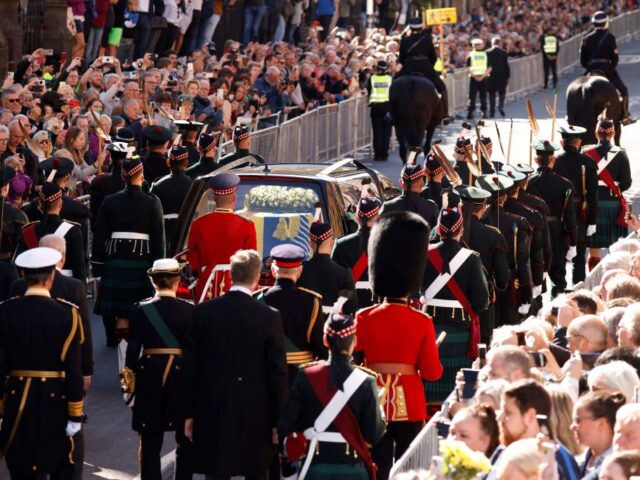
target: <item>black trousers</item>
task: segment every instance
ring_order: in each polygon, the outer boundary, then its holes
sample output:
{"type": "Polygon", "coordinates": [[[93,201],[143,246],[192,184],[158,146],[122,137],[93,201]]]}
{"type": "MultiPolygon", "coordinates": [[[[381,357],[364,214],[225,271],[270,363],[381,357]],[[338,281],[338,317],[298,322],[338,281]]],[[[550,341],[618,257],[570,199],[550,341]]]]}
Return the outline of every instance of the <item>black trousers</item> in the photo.
{"type": "Polygon", "coordinates": [[[567,286],[566,281],[566,252],[563,228],[559,221],[549,221],[549,231],[552,248],[552,253],[550,267],[548,274],[552,284],[551,296],[552,298],[565,291],[567,286]]]}
{"type": "Polygon", "coordinates": [[[85,454],[84,433],[84,427],[73,437],[74,443],[74,447],[72,457],[74,464],[71,466],[73,470],[73,480],[83,480],[83,467],[85,454]]]}
{"type": "Polygon", "coordinates": [[[544,88],[548,88],[548,82],[549,72],[551,72],[553,88],[556,88],[557,84],[557,58],[552,60],[545,55],[543,55],[544,82],[544,88]]]}
{"type": "Polygon", "coordinates": [[[487,114],[487,85],[488,83],[486,78],[481,81],[478,81],[473,78],[470,78],[469,82],[469,96],[468,115],[472,116],[475,110],[476,104],[476,98],[479,94],[480,100],[480,107],[483,114],[487,114]]]}
{"type": "Polygon", "coordinates": [[[373,147],[375,160],[386,160],[388,157],[388,153],[391,135],[391,125],[387,118],[387,114],[389,111],[389,102],[384,102],[382,103],[372,103],[370,106],[370,112],[373,134],[373,147]]]}
{"type": "Polygon", "coordinates": [[[73,465],[65,462],[56,472],[52,473],[48,476],[45,474],[26,475],[9,472],[11,480],[72,480],[74,477],[74,470],[73,465]]]}
{"type": "MultiPolygon", "coordinates": [[[[162,480],[160,456],[163,442],[164,432],[142,432],[140,435],[140,472],[141,480],[162,480]]],[[[191,480],[192,476],[192,449],[189,441],[182,432],[175,432],[177,445],[176,452],[175,480],[191,480]]]]}
{"type": "MultiPolygon", "coordinates": [[[[586,275],[586,255],[590,240],[586,235],[587,224],[580,218],[577,219],[577,234],[576,255],[572,261],[573,266],[572,273],[572,280],[574,284],[583,281],[586,275]]],[[[577,204],[575,208],[579,208],[577,204]]]]}
{"type": "Polygon", "coordinates": [[[489,108],[492,117],[495,113],[496,107],[496,95],[498,98],[498,109],[503,111],[505,102],[506,90],[506,84],[503,82],[489,82],[489,108]]]}
{"type": "Polygon", "coordinates": [[[626,117],[629,112],[629,100],[628,89],[627,87],[620,77],[616,69],[609,64],[597,64],[592,67],[594,69],[601,70],[605,75],[614,85],[619,92],[623,99],[623,112],[626,117]]]}
{"type": "Polygon", "coordinates": [[[388,423],[386,432],[379,442],[371,449],[372,457],[378,468],[377,476],[378,480],[387,480],[393,463],[394,458],[399,459],[422,428],[424,422],[390,422],[388,423]]]}

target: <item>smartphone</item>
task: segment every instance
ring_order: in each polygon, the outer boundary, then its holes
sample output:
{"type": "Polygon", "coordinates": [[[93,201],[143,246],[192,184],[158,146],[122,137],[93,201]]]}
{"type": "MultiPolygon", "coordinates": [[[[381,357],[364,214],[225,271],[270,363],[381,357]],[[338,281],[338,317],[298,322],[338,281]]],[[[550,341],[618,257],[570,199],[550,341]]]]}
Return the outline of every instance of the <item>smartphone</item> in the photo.
{"type": "Polygon", "coordinates": [[[66,63],[67,57],[67,53],[66,51],[62,51],[60,55],[60,61],[61,65],[67,64],[66,63]]]}
{"type": "Polygon", "coordinates": [[[42,55],[47,56],[52,56],[53,54],[53,49],[42,49],[41,51],[42,55]]]}
{"type": "Polygon", "coordinates": [[[13,71],[9,71],[7,74],[7,79],[12,81],[13,82],[14,77],[14,73],[13,71]]]}
{"type": "Polygon", "coordinates": [[[529,354],[533,361],[535,367],[539,367],[537,368],[543,367],[547,365],[547,359],[545,355],[539,352],[529,352],[529,354]]]}
{"type": "Polygon", "coordinates": [[[188,64],[187,62],[187,69],[186,67],[187,74],[191,73],[192,75],[194,70],[193,63],[189,62],[188,64]]]}
{"type": "Polygon", "coordinates": [[[461,395],[462,399],[470,399],[474,397],[477,387],[477,381],[479,373],[478,369],[463,368],[462,371],[464,378],[465,384],[461,395]]]}
{"type": "Polygon", "coordinates": [[[518,346],[524,346],[526,345],[525,332],[516,332],[518,346]]]}
{"type": "Polygon", "coordinates": [[[59,83],[59,88],[63,88],[67,86],[67,83],[63,81],[59,83]]]}
{"type": "Polygon", "coordinates": [[[435,423],[436,428],[437,436],[443,438],[447,438],[449,434],[450,426],[450,422],[444,421],[442,422],[436,422],[436,425],[435,423]]]}

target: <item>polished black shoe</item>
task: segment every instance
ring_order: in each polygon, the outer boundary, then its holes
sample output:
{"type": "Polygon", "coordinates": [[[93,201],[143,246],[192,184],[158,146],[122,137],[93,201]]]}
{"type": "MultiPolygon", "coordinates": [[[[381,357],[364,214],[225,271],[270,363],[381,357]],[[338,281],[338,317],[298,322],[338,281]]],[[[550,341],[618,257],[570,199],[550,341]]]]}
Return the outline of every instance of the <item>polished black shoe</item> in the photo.
{"type": "Polygon", "coordinates": [[[638,120],[629,116],[628,116],[624,118],[623,118],[621,122],[623,126],[631,125],[637,121],[638,120]]]}
{"type": "Polygon", "coordinates": [[[499,112],[503,118],[507,116],[506,115],[503,109],[501,108],[500,107],[499,112]]]}

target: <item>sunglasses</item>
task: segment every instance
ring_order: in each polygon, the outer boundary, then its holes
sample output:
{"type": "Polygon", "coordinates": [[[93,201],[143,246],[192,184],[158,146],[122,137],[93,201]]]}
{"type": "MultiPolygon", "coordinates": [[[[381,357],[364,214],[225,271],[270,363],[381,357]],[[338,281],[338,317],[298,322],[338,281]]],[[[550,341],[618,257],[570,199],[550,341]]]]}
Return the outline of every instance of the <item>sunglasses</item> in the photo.
{"type": "Polygon", "coordinates": [[[10,103],[19,103],[19,99],[5,99],[10,103]]]}

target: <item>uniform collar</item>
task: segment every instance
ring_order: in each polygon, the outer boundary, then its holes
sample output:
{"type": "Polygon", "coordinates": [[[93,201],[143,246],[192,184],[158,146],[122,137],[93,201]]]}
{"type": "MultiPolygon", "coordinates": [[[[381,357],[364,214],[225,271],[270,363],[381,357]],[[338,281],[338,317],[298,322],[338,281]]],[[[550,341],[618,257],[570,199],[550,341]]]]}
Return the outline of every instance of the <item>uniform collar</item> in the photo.
{"type": "Polygon", "coordinates": [[[229,290],[231,293],[231,291],[235,291],[243,293],[252,297],[253,293],[250,289],[240,285],[232,285],[229,290]]]}
{"type": "Polygon", "coordinates": [[[24,295],[25,296],[38,296],[51,298],[50,291],[45,288],[41,287],[33,286],[27,289],[24,295]]]}
{"type": "Polygon", "coordinates": [[[172,290],[166,289],[160,289],[156,291],[156,296],[159,297],[176,298],[176,292],[172,290]]]}
{"type": "Polygon", "coordinates": [[[280,278],[276,279],[275,284],[282,287],[287,287],[291,288],[295,287],[295,282],[292,280],[288,278],[280,278]]]}
{"type": "Polygon", "coordinates": [[[383,303],[387,304],[408,305],[408,299],[393,298],[385,297],[383,301],[383,303]]]}
{"type": "Polygon", "coordinates": [[[233,213],[233,210],[231,209],[221,208],[217,208],[216,207],[215,212],[226,213],[233,213]]]}

